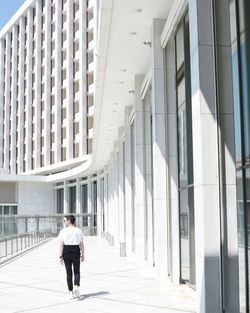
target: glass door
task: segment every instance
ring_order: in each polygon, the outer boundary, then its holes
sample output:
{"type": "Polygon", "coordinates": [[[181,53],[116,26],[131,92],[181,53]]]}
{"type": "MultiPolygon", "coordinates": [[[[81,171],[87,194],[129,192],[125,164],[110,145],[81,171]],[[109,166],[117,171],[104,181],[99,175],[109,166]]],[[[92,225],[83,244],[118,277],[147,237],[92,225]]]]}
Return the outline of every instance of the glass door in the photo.
{"type": "Polygon", "coordinates": [[[180,281],[189,283],[191,285],[195,285],[195,233],[194,216],[193,163],[192,127],[191,89],[190,82],[190,64],[189,35],[189,24],[188,15],[187,13],[181,22],[176,34],[175,40],[176,52],[176,61],[177,109],[178,141],[178,176],[179,180],[178,184],[179,198],[179,217],[180,239],[180,258],[181,274],[180,281]]]}

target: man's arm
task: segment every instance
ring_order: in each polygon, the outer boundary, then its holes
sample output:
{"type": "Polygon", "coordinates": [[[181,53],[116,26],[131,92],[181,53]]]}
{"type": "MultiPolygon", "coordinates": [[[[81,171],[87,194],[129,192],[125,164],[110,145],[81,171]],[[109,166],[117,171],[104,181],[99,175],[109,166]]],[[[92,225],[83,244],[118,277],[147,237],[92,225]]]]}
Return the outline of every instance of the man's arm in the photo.
{"type": "Polygon", "coordinates": [[[63,254],[64,244],[62,240],[60,240],[59,243],[59,256],[61,264],[63,264],[63,254]]]}
{"type": "Polygon", "coordinates": [[[84,261],[84,244],[82,240],[79,245],[81,254],[81,262],[84,261]]]}

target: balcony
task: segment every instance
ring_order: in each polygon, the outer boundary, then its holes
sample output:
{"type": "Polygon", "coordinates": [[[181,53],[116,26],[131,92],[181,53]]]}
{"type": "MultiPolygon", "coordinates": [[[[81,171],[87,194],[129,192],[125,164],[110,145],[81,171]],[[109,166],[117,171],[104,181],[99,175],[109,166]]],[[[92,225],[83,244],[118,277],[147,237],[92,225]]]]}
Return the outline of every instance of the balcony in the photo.
{"type": "Polygon", "coordinates": [[[88,116],[91,117],[89,116],[94,116],[94,105],[93,105],[89,107],[88,110],[88,116]]]}
{"type": "Polygon", "coordinates": [[[88,25],[87,31],[89,32],[93,32],[94,28],[94,19],[91,19],[88,24],[88,25]]]}
{"type": "Polygon", "coordinates": [[[93,128],[90,128],[88,131],[88,139],[92,139],[93,137],[93,128]]]}
{"type": "Polygon", "coordinates": [[[94,7],[94,0],[89,0],[88,3],[88,9],[87,7],[88,12],[92,12],[94,7]]]}
{"type": "Polygon", "coordinates": [[[88,95],[93,95],[94,93],[95,84],[94,83],[88,86],[88,95]]]}
{"type": "Polygon", "coordinates": [[[94,67],[95,63],[94,62],[90,62],[92,63],[89,63],[88,68],[88,73],[93,73],[94,71],[94,67]]]}
{"type": "Polygon", "coordinates": [[[88,53],[93,53],[94,49],[94,40],[91,40],[88,44],[88,53]]]}

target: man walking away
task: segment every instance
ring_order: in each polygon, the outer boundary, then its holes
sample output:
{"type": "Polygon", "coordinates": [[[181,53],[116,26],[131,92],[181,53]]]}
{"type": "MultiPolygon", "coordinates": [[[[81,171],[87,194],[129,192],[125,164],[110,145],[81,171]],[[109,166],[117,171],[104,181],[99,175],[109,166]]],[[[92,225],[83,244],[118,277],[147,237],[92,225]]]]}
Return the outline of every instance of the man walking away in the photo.
{"type": "Polygon", "coordinates": [[[70,299],[76,298],[80,301],[80,293],[79,289],[80,283],[80,261],[82,262],[84,259],[84,236],[82,230],[75,226],[75,217],[72,215],[66,215],[64,218],[64,227],[59,233],[58,240],[59,238],[59,256],[61,264],[65,264],[66,271],[67,277],[67,284],[70,295],[70,299]],[[73,272],[74,274],[74,289],[73,286],[73,272]]]}

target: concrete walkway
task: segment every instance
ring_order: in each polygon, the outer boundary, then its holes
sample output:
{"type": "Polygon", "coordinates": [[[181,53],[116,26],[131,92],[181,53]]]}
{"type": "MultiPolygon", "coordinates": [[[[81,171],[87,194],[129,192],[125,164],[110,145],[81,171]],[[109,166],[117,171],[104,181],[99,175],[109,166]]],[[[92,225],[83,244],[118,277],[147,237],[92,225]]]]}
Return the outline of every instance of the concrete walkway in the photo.
{"type": "Polygon", "coordinates": [[[180,313],[195,312],[195,292],[185,285],[176,287],[170,285],[160,289],[155,284],[152,273],[152,269],[139,267],[125,258],[120,258],[117,249],[108,245],[103,239],[95,237],[86,237],[85,243],[86,249],[86,259],[81,266],[81,301],[69,300],[66,286],[65,271],[64,267],[60,265],[58,256],[57,239],[54,239],[16,259],[0,267],[0,313],[7,313],[33,312],[42,313],[65,313],[77,312],[92,313],[180,313]]]}

